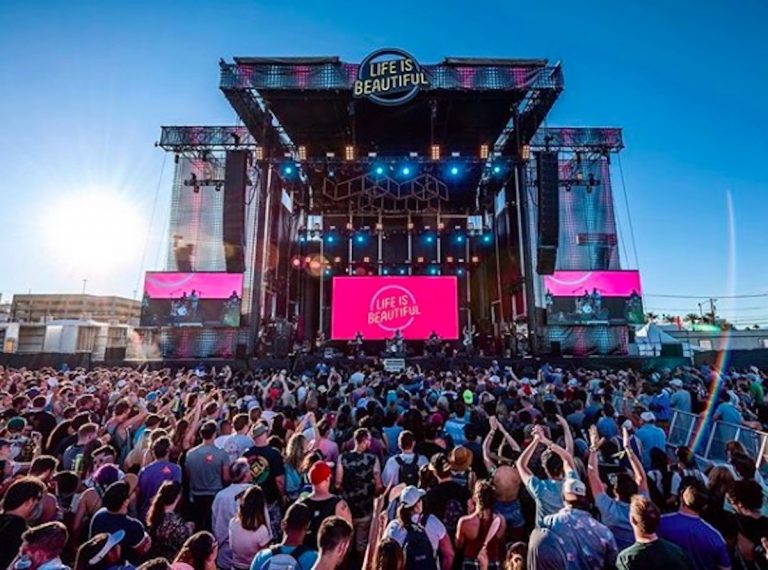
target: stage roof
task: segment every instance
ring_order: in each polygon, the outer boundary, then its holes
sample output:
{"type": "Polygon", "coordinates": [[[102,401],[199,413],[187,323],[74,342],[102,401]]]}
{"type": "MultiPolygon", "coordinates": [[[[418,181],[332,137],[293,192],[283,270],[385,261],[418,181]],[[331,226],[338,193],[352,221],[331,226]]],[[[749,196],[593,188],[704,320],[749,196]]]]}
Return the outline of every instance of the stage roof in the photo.
{"type": "Polygon", "coordinates": [[[237,57],[233,63],[220,62],[221,78],[220,87],[254,138],[266,146],[276,147],[281,152],[295,152],[299,145],[306,146],[308,157],[323,157],[330,152],[343,157],[345,145],[355,145],[358,157],[374,151],[380,156],[396,156],[415,152],[427,156],[431,144],[439,144],[444,153],[458,152],[466,156],[477,156],[481,144],[488,144],[492,150],[510,156],[516,154],[518,140],[524,145],[532,138],[562,90],[563,80],[560,65],[543,60],[448,58],[439,63],[421,65],[431,84],[406,104],[388,107],[353,97],[353,85],[358,73],[359,64],[342,62],[338,57],[282,58],[237,57]]]}

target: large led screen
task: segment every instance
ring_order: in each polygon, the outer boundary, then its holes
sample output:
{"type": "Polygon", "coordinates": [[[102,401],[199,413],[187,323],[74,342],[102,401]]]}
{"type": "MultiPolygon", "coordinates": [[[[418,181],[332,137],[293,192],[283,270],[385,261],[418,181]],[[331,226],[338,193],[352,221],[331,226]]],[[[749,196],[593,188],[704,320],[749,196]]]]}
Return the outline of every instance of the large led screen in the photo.
{"type": "Polygon", "coordinates": [[[214,273],[146,272],[141,314],[141,326],[214,326],[239,327],[240,317],[242,293],[242,273],[214,273]]]}
{"type": "Polygon", "coordinates": [[[458,339],[458,317],[457,278],[450,276],[410,276],[406,277],[337,277],[333,279],[331,327],[332,339],[353,339],[359,330],[367,340],[379,340],[390,339],[398,329],[406,340],[425,340],[434,331],[443,339],[458,339]]]}
{"type": "Polygon", "coordinates": [[[553,275],[544,277],[545,300],[548,324],[623,324],[644,324],[644,314],[642,300],[642,290],[638,271],[557,271],[553,275]]]}

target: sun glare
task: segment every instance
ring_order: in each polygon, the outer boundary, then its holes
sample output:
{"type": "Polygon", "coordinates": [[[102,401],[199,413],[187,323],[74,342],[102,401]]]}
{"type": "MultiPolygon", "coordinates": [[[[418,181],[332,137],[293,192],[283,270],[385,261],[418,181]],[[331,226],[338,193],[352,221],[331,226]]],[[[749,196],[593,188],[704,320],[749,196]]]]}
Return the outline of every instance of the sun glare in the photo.
{"type": "Polygon", "coordinates": [[[146,228],[137,208],[129,199],[112,190],[97,191],[62,195],[48,210],[43,220],[44,247],[52,257],[46,262],[59,264],[64,268],[89,276],[108,273],[138,262],[145,237],[146,228]]]}

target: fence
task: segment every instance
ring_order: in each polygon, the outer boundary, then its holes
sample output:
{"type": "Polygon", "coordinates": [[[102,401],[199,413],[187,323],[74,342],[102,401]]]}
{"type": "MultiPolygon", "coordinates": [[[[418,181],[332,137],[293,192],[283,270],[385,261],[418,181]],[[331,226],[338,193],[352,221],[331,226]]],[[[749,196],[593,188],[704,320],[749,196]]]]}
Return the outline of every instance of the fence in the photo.
{"type": "MultiPolygon", "coordinates": [[[[720,421],[702,422],[700,415],[674,410],[667,432],[667,445],[671,448],[685,446],[693,450],[698,457],[708,462],[719,463],[728,461],[725,450],[727,443],[731,441],[737,441],[741,443],[749,455],[756,458],[756,468],[768,476],[768,433],[752,429],[741,425],[720,421]]],[[[625,404],[631,409],[635,402],[628,401],[620,395],[616,395],[613,400],[613,405],[619,413],[623,412],[625,404]]]]}

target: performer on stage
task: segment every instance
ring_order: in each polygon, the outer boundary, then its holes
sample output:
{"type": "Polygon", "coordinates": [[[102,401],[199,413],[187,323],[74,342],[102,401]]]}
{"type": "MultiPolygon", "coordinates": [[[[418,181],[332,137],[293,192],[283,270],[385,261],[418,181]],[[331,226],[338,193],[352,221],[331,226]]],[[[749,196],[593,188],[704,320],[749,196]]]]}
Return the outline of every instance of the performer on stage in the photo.
{"type": "Polygon", "coordinates": [[[389,350],[392,354],[397,355],[401,355],[405,354],[404,337],[399,329],[395,331],[395,333],[390,341],[389,350]]]}
{"type": "Polygon", "coordinates": [[[355,338],[348,343],[351,350],[351,355],[360,357],[364,355],[363,350],[363,342],[364,338],[361,331],[357,331],[355,338]]]}
{"type": "Polygon", "coordinates": [[[463,328],[463,337],[462,344],[465,352],[469,355],[473,354],[474,350],[474,337],[477,335],[475,326],[468,324],[463,328]]]}
{"type": "Polygon", "coordinates": [[[441,340],[437,332],[433,330],[430,335],[427,341],[426,346],[428,354],[433,357],[437,355],[440,349],[441,340]]]}
{"type": "Polygon", "coordinates": [[[315,343],[316,350],[319,354],[323,352],[326,344],[326,339],[324,334],[322,330],[319,330],[316,336],[315,343]]]}

